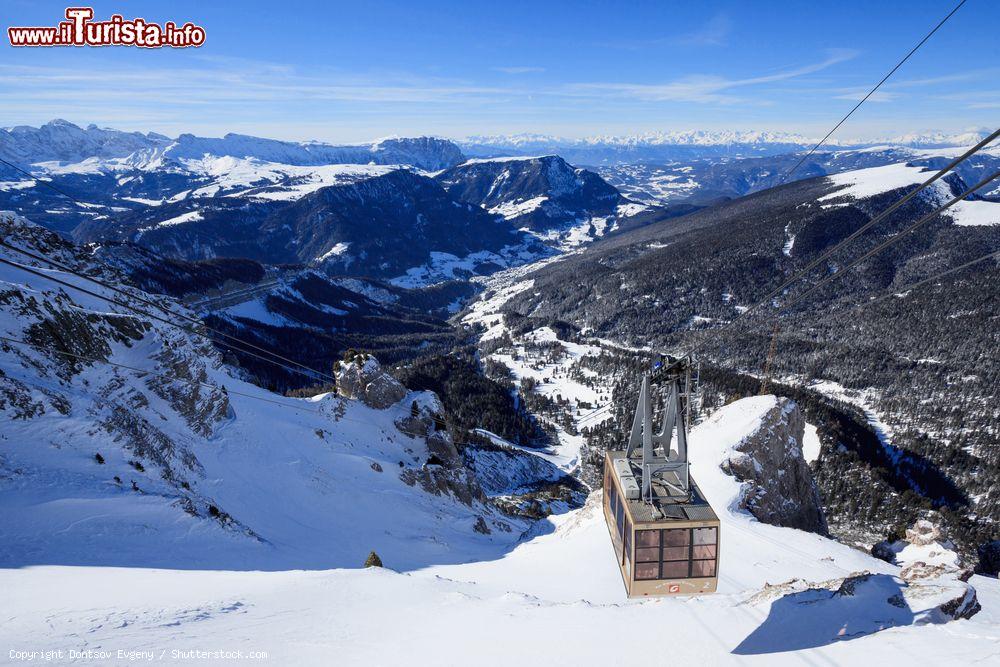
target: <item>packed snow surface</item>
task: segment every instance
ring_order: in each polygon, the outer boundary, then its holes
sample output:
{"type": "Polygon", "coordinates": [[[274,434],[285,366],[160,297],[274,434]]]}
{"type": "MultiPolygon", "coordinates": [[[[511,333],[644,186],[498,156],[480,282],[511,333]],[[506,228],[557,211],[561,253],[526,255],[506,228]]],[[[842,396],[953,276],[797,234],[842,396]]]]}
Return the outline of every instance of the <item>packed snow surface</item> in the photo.
{"type": "Polygon", "coordinates": [[[834,199],[847,196],[857,199],[867,198],[884,192],[923,182],[932,175],[923,167],[911,166],[905,163],[894,164],[851,171],[833,175],[827,177],[829,181],[838,186],[845,186],[833,193],[820,197],[819,201],[834,199]]]}
{"type": "Polygon", "coordinates": [[[155,226],[162,227],[177,225],[192,222],[201,221],[203,217],[202,213],[197,210],[193,210],[169,219],[158,222],[155,226]]]}
{"type": "MultiPolygon", "coordinates": [[[[826,178],[839,188],[832,193],[819,197],[818,201],[838,200],[842,198],[862,199],[893,190],[917,185],[931,177],[933,172],[923,167],[914,166],[904,163],[899,163],[877,167],[855,170],[833,175],[826,178]]],[[[1000,225],[1000,203],[986,200],[962,200],[952,205],[943,214],[953,219],[954,223],[961,226],[1000,225]]],[[[925,191],[935,205],[944,204],[955,196],[946,182],[942,179],[936,182],[925,191]]],[[[980,194],[989,191],[987,186],[980,194]]]]}
{"type": "Polygon", "coordinates": [[[821,444],[816,426],[807,422],[806,421],[804,430],[802,448],[805,460],[810,463],[817,460],[820,456],[821,444]]]}
{"type": "MultiPolygon", "coordinates": [[[[484,558],[463,542],[441,543],[443,563],[414,568],[398,549],[383,557],[389,569],[288,570],[271,572],[126,568],[71,565],[0,569],[5,607],[0,643],[18,650],[142,650],[184,663],[184,650],[263,652],[271,664],[549,665],[618,663],[629,638],[661,638],[649,645],[651,664],[898,664],[984,664],[995,659],[1000,633],[1000,591],[995,580],[973,577],[984,610],[970,620],[922,625],[920,609],[895,609],[890,617],[873,617],[868,609],[885,610],[885,598],[896,593],[899,568],[817,535],[762,524],[731,506],[740,486],[717,465],[774,404],[773,396],[738,400],[692,431],[693,473],[722,519],[719,593],[702,597],[626,600],[596,492],[582,510],[546,520],[516,548],[498,557],[484,558]],[[761,593],[762,587],[799,578],[818,583],[865,569],[875,575],[856,596],[833,598],[827,591],[761,593]]],[[[378,521],[345,526],[344,537],[355,538],[381,530],[406,532],[406,515],[384,510],[378,496],[351,516],[379,516],[378,521]]],[[[125,550],[132,543],[120,534],[102,534],[125,550]]],[[[198,536],[175,534],[173,541],[199,540],[198,536]]],[[[258,493],[248,476],[246,493],[258,493]]],[[[163,540],[154,530],[144,540],[163,540]]],[[[89,529],[100,532],[99,517],[89,529]]]]}

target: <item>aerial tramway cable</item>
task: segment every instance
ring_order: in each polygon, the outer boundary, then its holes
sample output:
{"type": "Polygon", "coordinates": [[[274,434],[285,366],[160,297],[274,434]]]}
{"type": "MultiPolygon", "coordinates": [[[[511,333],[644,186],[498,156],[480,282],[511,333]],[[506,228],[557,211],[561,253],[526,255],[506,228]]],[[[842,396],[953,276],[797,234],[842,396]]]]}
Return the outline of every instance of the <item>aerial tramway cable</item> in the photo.
{"type": "MultiPolygon", "coordinates": [[[[180,377],[169,373],[143,369],[99,357],[84,355],[66,351],[58,350],[31,342],[0,335],[0,341],[32,348],[47,353],[53,353],[81,361],[93,363],[102,363],[113,367],[122,368],[136,373],[142,376],[150,376],[194,386],[223,391],[228,394],[265,402],[281,407],[319,414],[325,414],[321,410],[276,400],[244,392],[213,384],[180,377]]],[[[370,420],[357,419],[345,416],[333,418],[337,421],[346,421],[367,424],[375,423],[370,420]]],[[[402,433],[411,437],[422,437],[422,434],[395,426],[402,433]]],[[[477,444],[466,441],[452,441],[458,445],[473,445],[477,444]]]]}
{"type": "MultiPolygon", "coordinates": [[[[154,301],[134,294],[91,276],[82,273],[57,261],[16,247],[0,239],[1,246],[35,260],[47,263],[61,270],[142,303],[156,308],[166,315],[177,317],[218,335],[242,345],[275,357],[275,359],[268,359],[252,352],[224,343],[232,350],[238,351],[263,361],[274,364],[293,372],[300,373],[306,371],[320,378],[336,381],[332,375],[317,370],[210,326],[199,319],[178,312],[154,301]],[[290,364],[298,368],[289,368],[290,364]]],[[[94,292],[88,291],[68,283],[60,282],[65,285],[140,313],[145,316],[156,317],[129,305],[94,292]]],[[[215,342],[220,342],[200,332],[160,318],[163,322],[215,342]]],[[[45,274],[37,274],[44,278],[53,279],[45,274]]],[[[15,263],[12,265],[23,268],[20,264],[15,263]]]]}
{"type": "Polygon", "coordinates": [[[319,413],[320,411],[250,394],[203,382],[178,377],[170,374],[143,369],[97,357],[82,355],[66,351],[52,349],[48,347],[33,343],[0,335],[0,340],[10,343],[24,346],[48,353],[53,353],[78,360],[94,363],[103,363],[111,366],[123,368],[140,374],[163,378],[195,386],[217,390],[222,390],[228,393],[266,402],[281,406],[303,411],[319,413]]]}
{"type": "MultiPolygon", "coordinates": [[[[50,264],[79,277],[156,308],[169,315],[193,322],[209,331],[270,355],[283,362],[276,361],[226,343],[221,343],[232,351],[239,352],[265,362],[274,364],[293,372],[303,373],[335,380],[332,375],[316,370],[258,346],[206,325],[203,321],[178,313],[164,306],[117,288],[97,279],[87,276],[48,258],[44,258],[6,243],[0,239],[0,245],[19,253],[50,264]],[[299,368],[291,368],[284,361],[299,368]]],[[[790,284],[869,228],[901,206],[918,193],[994,139],[1000,134],[999,129],[964,155],[958,158],[942,170],[850,236],[816,259],[808,266],[762,300],[741,313],[737,318],[725,326],[731,326],[742,320],[747,314],[775,296],[790,284]]],[[[925,43],[965,4],[966,0],[962,0],[871,89],[848,113],[781,178],[782,183],[808,159],[863,104],[925,43]]],[[[130,305],[34,270],[28,267],[0,258],[0,262],[28,272],[125,308],[141,315],[181,329],[195,335],[199,335],[213,342],[220,342],[200,332],[152,314],[137,309],[130,305]]],[[[0,162],[25,175],[35,181],[70,199],[80,205],[84,205],[80,200],[55,185],[0,157],[0,162]]],[[[832,278],[826,278],[787,306],[793,305],[832,278]]],[[[586,420],[604,409],[600,408],[581,418],[586,420]]],[[[698,345],[683,356],[689,356],[701,346],[698,345]]],[[[874,252],[849,265],[849,268],[874,253],[874,252]]],[[[266,399],[245,394],[249,397],[276,403],[266,399]]],[[[131,369],[142,373],[157,374],[153,372],[131,369]]],[[[0,337],[11,342],[28,343],[0,337]]],[[[153,254],[159,256],[154,250],[148,249],[153,254]]],[[[775,342],[772,338],[772,351],[775,342]]],[[[778,335],[776,327],[774,336],[778,335]]],[[[954,199],[948,206],[956,202],[954,199]]]]}
{"type": "MultiPolygon", "coordinates": [[[[855,259],[842,269],[829,275],[787,303],[779,306],[775,314],[780,315],[781,311],[789,309],[801,302],[809,295],[845,274],[857,265],[896,243],[952,206],[964,199],[1000,176],[1000,170],[998,170],[956,196],[930,213],[922,217],[902,231],[890,237],[863,255],[855,259]]],[[[890,294],[897,293],[901,290],[910,290],[986,260],[992,257],[1000,257],[1000,251],[995,251],[966,262],[959,266],[944,271],[912,284],[893,290],[890,294]]],[[[764,377],[761,386],[761,394],[766,393],[766,389],[769,384],[778,329],[776,322],[769,355],[765,364],[764,377]]],[[[859,308],[885,299],[888,295],[884,295],[874,300],[858,305],[859,308]]]]}
{"type": "Polygon", "coordinates": [[[795,171],[849,119],[852,114],[856,111],[925,43],[965,4],[967,0],[961,0],[953,9],[876,84],[843,118],[788,171],[782,177],[779,184],[783,184],[791,174],[795,171]]]}
{"type": "MultiPolygon", "coordinates": [[[[0,239],[0,245],[36,260],[46,262],[76,276],[154,307],[167,314],[193,322],[211,332],[274,357],[301,370],[292,369],[285,365],[239,348],[228,346],[231,350],[241,352],[262,361],[278,365],[290,371],[300,373],[306,371],[321,378],[336,381],[332,375],[309,367],[276,353],[207,325],[202,320],[184,315],[162,305],[127,292],[95,278],[81,273],[52,259],[35,254],[12,245],[0,239]]],[[[90,206],[47,180],[43,180],[30,172],[0,157],[0,162],[23,174],[83,207],[90,206]]],[[[161,259],[165,259],[164,256],[152,249],[143,246],[144,250],[161,259]]],[[[187,330],[215,342],[215,340],[199,332],[187,330]]],[[[93,297],[108,299],[95,293],[90,293],[93,297]]],[[[118,303],[124,307],[130,306],[118,303]]]]}
{"type": "MultiPolygon", "coordinates": [[[[894,286],[885,293],[879,296],[857,304],[850,308],[843,309],[832,314],[834,318],[840,317],[868,307],[936,281],[940,279],[991,259],[1000,260],[1000,249],[980,256],[956,266],[939,272],[915,282],[899,286],[894,286]]],[[[765,370],[765,377],[762,383],[770,383],[769,371],[765,370]]],[[[766,393],[762,385],[761,394],[766,393]]]]}
{"type": "MultiPolygon", "coordinates": [[[[28,266],[0,257],[1,263],[105,301],[119,306],[135,314],[134,316],[152,319],[174,327],[186,332],[220,344],[229,349],[278,366],[290,371],[302,373],[305,371],[294,368],[244,349],[237,348],[233,344],[214,340],[210,337],[190,327],[175,323],[151,313],[146,312],[120,300],[100,294],[88,289],[60,279],[28,266]]],[[[129,297],[156,306],[156,303],[131,294],[127,291],[118,289],[102,281],[95,279],[64,266],[59,270],[64,270],[78,277],[83,278],[129,297]]],[[[36,259],[58,265],[52,260],[26,252],[0,241],[0,245],[4,246],[31,256],[36,259]]],[[[319,376],[324,376],[335,382],[336,378],[331,375],[320,372],[295,362],[290,362],[319,376]]],[[[448,423],[439,417],[431,416],[436,425],[442,428],[448,428],[448,423]]],[[[346,418],[345,419],[362,423],[375,423],[369,421],[346,418]]],[[[465,441],[455,441],[455,444],[476,444],[465,441]]],[[[400,429],[405,434],[415,436],[413,433],[400,429]]],[[[206,325],[202,325],[208,330],[216,331],[206,325]]],[[[169,313],[176,314],[172,310],[166,309],[169,313]]],[[[88,359],[92,361],[103,361],[99,359],[88,359]]],[[[174,378],[181,382],[185,381],[180,378],[174,378]]],[[[198,321],[193,318],[184,317],[190,320],[198,321]]],[[[147,374],[152,371],[139,371],[147,374]]],[[[162,311],[165,307],[158,306],[162,311]]],[[[244,342],[237,338],[237,342],[244,342]]]]}
{"type": "Polygon", "coordinates": [[[764,378],[761,384],[760,395],[766,394],[771,380],[771,374],[773,363],[775,357],[777,340],[779,332],[779,324],[776,322],[774,326],[769,349],[764,368],[764,378]]]}
{"type": "MultiPolygon", "coordinates": [[[[219,344],[233,351],[239,352],[266,362],[274,364],[293,372],[304,373],[308,371],[320,376],[327,375],[303,366],[304,371],[267,358],[250,351],[238,348],[233,344],[215,340],[191,326],[186,326],[137,308],[127,303],[60,279],[28,266],[0,257],[0,263],[4,264],[58,284],[119,306],[141,317],[158,321],[191,334],[219,344]]],[[[73,271],[69,272],[80,277],[87,277],[73,271]]]]}
{"type": "MultiPolygon", "coordinates": [[[[0,335],[0,341],[28,347],[47,353],[54,353],[81,361],[104,364],[128,370],[143,376],[151,376],[195,386],[216,390],[221,390],[226,393],[264,402],[298,411],[303,411],[323,415],[323,411],[290,403],[283,402],[207,383],[180,377],[167,373],[143,369],[97,357],[82,355],[66,351],[54,350],[44,346],[29,342],[0,335]]],[[[349,421],[368,424],[373,422],[341,416],[336,421],[349,421]]],[[[418,437],[420,434],[397,427],[400,432],[411,437],[418,437]]],[[[469,445],[473,443],[454,440],[454,444],[460,444],[469,445]]],[[[42,390],[38,385],[33,386],[42,390]]],[[[342,442],[340,444],[351,444],[342,442]]]]}
{"type": "Polygon", "coordinates": [[[902,231],[890,237],[860,257],[852,261],[842,269],[829,275],[787,303],[779,307],[778,312],[790,308],[799,303],[809,295],[825,285],[843,275],[862,262],[894,244],[955,204],[961,201],[1000,176],[1000,169],[967,189],[930,213],[924,216],[902,231]]]}
{"type": "MultiPolygon", "coordinates": [[[[779,317],[781,312],[789,309],[801,302],[812,293],[847,273],[854,267],[892,245],[935,218],[950,207],[964,199],[1000,176],[1000,169],[967,189],[930,213],[922,217],[900,232],[890,237],[850,263],[843,268],[827,276],[787,303],[778,306],[773,316],[779,317]]],[[[761,394],[765,393],[770,380],[777,335],[778,325],[776,321],[769,354],[765,363],[764,376],[761,386],[761,394]]],[[[992,253],[976,259],[952,270],[944,272],[943,275],[980,262],[999,253],[992,253]]]]}
{"type": "Polygon", "coordinates": [[[887,293],[875,298],[857,305],[856,309],[864,308],[879,303],[903,292],[907,292],[924,285],[938,280],[943,277],[953,274],[970,267],[988,260],[992,258],[1000,260],[1000,249],[978,257],[972,260],[965,262],[960,265],[932,275],[916,282],[893,288],[887,293]]]}
{"type": "MultiPolygon", "coordinates": [[[[689,356],[702,349],[708,340],[708,334],[714,334],[747,321],[751,314],[763,305],[771,301],[793,283],[807,275],[811,270],[869,229],[883,220],[911,199],[944,176],[952,169],[970,158],[1000,136],[1000,129],[998,129],[944,167],[936,172],[933,176],[914,188],[898,201],[880,213],[847,237],[822,253],[805,267],[794,274],[773,290],[747,308],[729,322],[718,328],[699,330],[702,337],[701,341],[696,341],[694,345],[680,354],[681,358],[689,356]]],[[[970,192],[983,186],[984,182],[970,189],[970,192]]],[[[680,362],[673,362],[668,369],[680,362]]],[[[700,334],[696,331],[695,336],[700,334]]]]}
{"type": "MultiPolygon", "coordinates": [[[[17,171],[25,175],[32,180],[49,188],[61,195],[66,197],[85,209],[88,205],[67,192],[57,187],[50,181],[42,179],[28,171],[0,157],[0,163],[4,164],[17,171]]],[[[111,210],[107,205],[102,207],[111,210]]],[[[89,204],[89,206],[94,206],[94,204],[89,204]]]]}
{"type": "MultiPolygon", "coordinates": [[[[113,213],[113,208],[107,205],[84,202],[71,194],[54,185],[51,180],[44,180],[24,169],[0,157],[0,162],[25,175],[32,180],[49,188],[59,194],[71,200],[82,208],[86,208],[95,206],[103,208],[113,213]]],[[[145,251],[157,258],[162,259],[168,259],[155,250],[146,246],[140,246],[145,251]]]]}

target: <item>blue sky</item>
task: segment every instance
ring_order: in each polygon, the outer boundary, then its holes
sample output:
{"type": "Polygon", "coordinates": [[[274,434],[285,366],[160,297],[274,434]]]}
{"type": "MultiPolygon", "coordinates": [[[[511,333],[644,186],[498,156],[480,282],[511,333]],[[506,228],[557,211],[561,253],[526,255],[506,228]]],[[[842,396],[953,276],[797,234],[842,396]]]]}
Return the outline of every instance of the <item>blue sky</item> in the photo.
{"type": "MultiPolygon", "coordinates": [[[[952,0],[892,2],[819,1],[691,2],[382,2],[216,2],[176,0],[172,2],[93,2],[98,20],[116,13],[157,22],[190,20],[207,28],[207,43],[199,49],[73,48],[13,49],[4,36],[0,56],[0,125],[39,124],[55,117],[124,129],[217,136],[229,131],[281,138],[358,142],[382,136],[428,134],[458,138],[478,134],[544,133],[572,137],[694,129],[763,129],[821,135],[955,4],[952,0]]],[[[953,131],[996,126],[1000,113],[1000,1],[970,0],[837,135],[846,138],[869,138],[930,130],[953,131]]],[[[3,0],[5,25],[56,25],[67,4],[36,0],[3,0]]]]}

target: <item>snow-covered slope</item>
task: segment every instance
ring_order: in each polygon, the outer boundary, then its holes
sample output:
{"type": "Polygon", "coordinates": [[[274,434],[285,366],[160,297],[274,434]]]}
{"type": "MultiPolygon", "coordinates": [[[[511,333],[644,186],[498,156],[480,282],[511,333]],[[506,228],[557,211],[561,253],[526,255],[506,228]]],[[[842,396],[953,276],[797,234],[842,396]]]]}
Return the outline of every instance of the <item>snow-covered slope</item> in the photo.
{"type": "MultiPolygon", "coordinates": [[[[817,201],[838,201],[843,198],[862,199],[893,190],[916,185],[928,179],[934,173],[927,168],[904,163],[847,172],[828,177],[830,182],[840,187],[833,193],[820,197],[817,201]]],[[[959,226],[994,225],[1000,224],[1000,203],[978,199],[960,201],[944,212],[959,226]]],[[[957,194],[946,180],[942,178],[933,185],[929,195],[937,204],[943,204],[957,194]]],[[[985,194],[1000,187],[995,184],[987,184],[977,195],[985,194]]],[[[962,192],[973,183],[957,185],[962,192]]]]}
{"type": "MultiPolygon", "coordinates": [[[[695,598],[626,600],[601,512],[599,493],[580,511],[551,519],[549,527],[502,558],[399,572],[388,569],[272,572],[268,573],[62,567],[0,570],[7,603],[0,639],[8,645],[83,650],[141,650],[174,662],[195,657],[181,650],[263,652],[274,664],[327,664],[333,655],[339,664],[488,665],[594,664],[619,662],[622,651],[673,664],[852,664],[881,661],[920,664],[965,664],[988,661],[995,655],[1000,592],[995,580],[973,577],[984,610],[970,619],[940,624],[922,610],[934,601],[898,597],[905,584],[898,578],[899,568],[813,534],[763,525],[728,507],[739,486],[718,469],[719,462],[774,404],[771,396],[734,402],[692,432],[694,473],[723,519],[719,594],[695,598]],[[873,573],[841,585],[844,578],[861,570],[873,573]]],[[[398,525],[389,514],[380,513],[389,531],[398,525]]]]}
{"type": "MultiPolygon", "coordinates": [[[[15,568],[49,564],[202,569],[267,569],[350,567],[360,564],[372,548],[400,568],[496,555],[509,547],[526,526],[486,505],[473,477],[459,465],[427,464],[448,436],[436,433],[431,415],[443,412],[433,393],[404,391],[383,409],[332,394],[297,400],[273,394],[238,378],[206,339],[6,265],[0,271],[0,363],[0,536],[0,567],[15,568]]],[[[0,220],[1,238],[120,285],[123,277],[46,230],[5,213],[0,220]]],[[[125,295],[106,293],[143,311],[156,310],[137,301],[154,299],[172,312],[181,312],[181,305],[128,288],[125,295]]],[[[98,292],[102,289],[70,274],[39,267],[40,272],[98,292]]],[[[24,263],[25,257],[4,249],[3,258],[24,263]]]]}
{"type": "MultiPolygon", "coordinates": [[[[173,139],[155,134],[128,133],[94,126],[83,128],[59,119],[37,128],[25,126],[0,129],[0,157],[36,176],[50,180],[59,190],[73,193],[73,200],[13,167],[0,165],[0,208],[14,210],[49,228],[67,235],[83,222],[105,221],[123,214],[187,201],[226,197],[244,206],[277,201],[295,201],[323,187],[353,183],[402,168],[420,172],[438,171],[459,163],[465,158],[455,144],[438,138],[388,138],[367,144],[339,146],[316,142],[288,142],[231,133],[216,139],[185,134],[173,139]]],[[[145,211],[156,223],[159,212],[145,211]]]]}
{"type": "MultiPolygon", "coordinates": [[[[99,242],[110,239],[136,243],[167,256],[194,259],[221,257],[251,258],[271,264],[289,263],[322,265],[330,274],[397,279],[402,286],[426,285],[520,263],[547,254],[550,249],[478,207],[458,201],[432,179],[409,170],[339,165],[275,186],[253,180],[259,177],[237,177],[257,184],[232,196],[212,190],[203,198],[190,197],[99,220],[86,221],[75,228],[73,237],[82,242],[99,242]]],[[[229,178],[223,168],[219,178],[229,178]]]]}
{"type": "MultiPolygon", "coordinates": [[[[663,205],[684,203],[701,205],[739,197],[780,185],[788,180],[799,180],[872,168],[900,165],[938,169],[945,165],[946,161],[963,153],[980,138],[959,136],[954,139],[962,142],[931,148],[917,148],[909,145],[888,144],[852,149],[825,149],[815,153],[800,166],[801,151],[793,150],[779,154],[747,157],[733,156],[682,157],[660,160],[634,160],[599,165],[596,171],[625,195],[638,201],[663,205]]],[[[986,147],[977,157],[958,166],[956,172],[968,184],[976,182],[1000,166],[1000,147],[986,147]]],[[[1000,184],[995,183],[984,189],[983,194],[1000,192],[1000,184]]]]}

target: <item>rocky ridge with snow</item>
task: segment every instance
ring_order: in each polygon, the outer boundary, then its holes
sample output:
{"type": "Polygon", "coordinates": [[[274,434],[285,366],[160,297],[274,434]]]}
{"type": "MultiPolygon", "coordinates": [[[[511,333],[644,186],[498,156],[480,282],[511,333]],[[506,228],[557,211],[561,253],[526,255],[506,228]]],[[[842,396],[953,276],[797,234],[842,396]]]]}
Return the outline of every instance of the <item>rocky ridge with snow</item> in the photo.
{"type": "Polygon", "coordinates": [[[188,160],[202,160],[206,155],[302,166],[349,164],[409,165],[423,170],[432,171],[449,167],[462,161],[463,157],[459,148],[447,140],[429,137],[409,138],[389,138],[366,144],[336,146],[321,142],[290,142],[231,133],[219,138],[206,138],[184,133],[174,139],[155,133],[125,132],[91,125],[83,128],[58,118],[39,127],[21,126],[0,129],[0,156],[24,167],[39,165],[39,171],[56,170],[94,158],[108,161],[94,166],[112,170],[136,169],[150,170],[172,165],[178,169],[188,160]]]}
{"type": "Polygon", "coordinates": [[[458,200],[476,205],[504,218],[515,228],[528,232],[549,243],[564,247],[574,247],[612,232],[639,225],[660,213],[655,208],[629,201],[594,172],[572,167],[559,156],[548,156],[518,159],[472,160],[437,174],[436,179],[458,200]]]}
{"type": "Polygon", "coordinates": [[[744,484],[738,506],[747,510],[762,522],[825,534],[826,524],[817,488],[802,453],[802,443],[805,423],[801,412],[795,403],[786,398],[780,398],[772,409],[762,416],[760,427],[734,447],[732,454],[721,462],[723,469],[744,484]]]}

